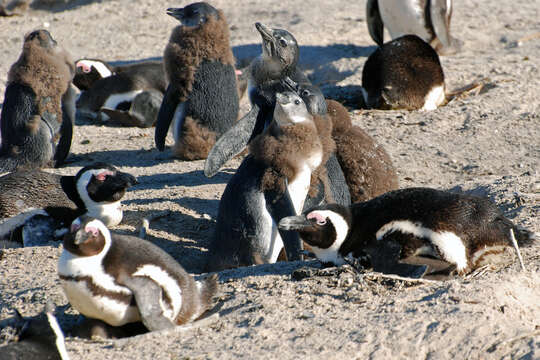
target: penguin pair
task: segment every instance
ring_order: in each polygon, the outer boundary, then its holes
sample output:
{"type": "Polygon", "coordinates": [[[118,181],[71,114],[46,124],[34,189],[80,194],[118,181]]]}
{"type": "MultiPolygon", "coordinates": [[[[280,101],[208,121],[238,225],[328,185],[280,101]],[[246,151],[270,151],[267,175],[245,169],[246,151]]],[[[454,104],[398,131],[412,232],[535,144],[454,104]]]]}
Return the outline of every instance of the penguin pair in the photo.
{"type": "Polygon", "coordinates": [[[63,50],[46,30],[37,30],[25,35],[22,53],[18,59],[11,67],[8,74],[8,82],[5,92],[0,121],[1,146],[0,151],[0,173],[13,171],[20,166],[31,167],[61,166],[67,157],[71,145],[75,112],[75,90],[70,86],[75,70],[74,64],[67,52],[63,50]]]}
{"type": "Polygon", "coordinates": [[[281,218],[301,213],[312,182],[313,174],[322,164],[332,150],[326,147],[333,145],[329,130],[325,141],[317,129],[317,118],[309,113],[304,102],[295,92],[276,93],[276,102],[273,119],[263,133],[254,138],[249,147],[250,153],[243,161],[227,185],[220,201],[215,233],[209,248],[208,271],[216,271],[233,267],[273,262],[277,261],[283,248],[286,260],[299,260],[302,246],[297,234],[278,230],[277,225],[281,218]]]}
{"type": "Polygon", "coordinates": [[[54,304],[48,303],[42,313],[36,317],[32,318],[23,318],[19,312],[15,310],[15,316],[0,322],[0,332],[3,334],[9,333],[11,335],[5,346],[0,346],[0,359],[5,360],[16,360],[20,359],[31,360],[69,360],[69,355],[66,349],[64,339],[64,335],[54,314],[54,304]]]}
{"type": "Polygon", "coordinates": [[[182,8],[169,8],[166,13],[182,22],[173,31],[164,53],[164,67],[169,84],[159,110],[155,133],[155,142],[158,149],[163,152],[168,129],[172,123],[175,144],[173,148],[174,156],[186,160],[205,159],[219,136],[229,129],[238,120],[239,101],[233,55],[230,46],[229,29],[223,12],[204,2],[197,2],[182,8]]]}
{"type": "Polygon", "coordinates": [[[73,82],[82,92],[76,103],[77,109],[81,116],[106,120],[112,123],[127,126],[150,127],[154,125],[167,85],[162,61],[150,61],[114,66],[103,61],[91,59],[79,59],[76,63],[77,70],[73,82]]]}
{"type": "Polygon", "coordinates": [[[197,319],[212,306],[212,299],[217,290],[217,275],[213,275],[201,281],[196,281],[167,253],[151,243],[136,237],[111,233],[100,220],[87,216],[82,216],[71,224],[70,233],[64,236],[64,248],[58,263],[58,272],[63,289],[72,307],[88,318],[97,319],[115,327],[130,323],[142,321],[149,331],[166,329],[187,323],[197,319]]]}
{"type": "Polygon", "coordinates": [[[519,245],[524,246],[530,245],[535,237],[534,233],[516,226],[502,214],[495,204],[485,198],[426,188],[409,188],[390,192],[369,201],[357,203],[348,207],[332,204],[311,209],[298,216],[283,218],[279,224],[279,229],[298,232],[304,241],[311,246],[314,253],[322,262],[338,265],[344,264],[346,257],[362,258],[367,255],[374,270],[406,276],[420,277],[433,271],[426,265],[434,258],[441,262],[433,270],[442,273],[450,274],[455,270],[459,274],[465,274],[485,264],[499,262],[506,248],[512,246],[511,231],[515,234],[519,245]]]}
{"type": "Polygon", "coordinates": [[[67,227],[76,217],[85,214],[98,218],[109,226],[114,226],[120,223],[122,218],[121,200],[127,189],[138,182],[132,175],[118,171],[114,166],[102,163],[96,163],[81,169],[75,176],[62,176],[37,170],[22,170],[0,177],[0,239],[21,243],[26,246],[41,244],[57,236],[57,230],[67,227]]]}
{"type": "Polygon", "coordinates": [[[401,1],[383,0],[368,0],[366,9],[368,29],[371,37],[379,46],[383,46],[383,33],[385,26],[388,30],[393,40],[404,35],[413,34],[418,36],[433,47],[440,55],[448,55],[453,54],[459,51],[462,42],[450,36],[450,23],[452,14],[453,0],[405,0],[401,1]]]}

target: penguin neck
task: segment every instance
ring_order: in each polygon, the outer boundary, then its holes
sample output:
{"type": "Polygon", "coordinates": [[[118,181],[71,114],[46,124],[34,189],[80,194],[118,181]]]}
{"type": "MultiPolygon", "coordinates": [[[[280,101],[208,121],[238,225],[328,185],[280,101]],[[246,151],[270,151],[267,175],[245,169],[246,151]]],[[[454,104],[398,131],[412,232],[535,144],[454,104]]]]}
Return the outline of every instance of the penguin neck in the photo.
{"type": "Polygon", "coordinates": [[[287,76],[290,76],[294,73],[295,67],[294,65],[290,65],[284,64],[277,59],[266,55],[261,55],[253,61],[251,68],[251,75],[255,81],[256,84],[263,84],[268,83],[277,82],[283,79],[287,76]]]}
{"type": "Polygon", "coordinates": [[[75,179],[72,180],[75,190],[76,197],[73,195],[75,199],[78,197],[79,204],[73,199],[72,199],[80,209],[87,210],[83,214],[99,219],[107,226],[116,226],[121,222],[123,215],[121,207],[121,202],[120,200],[113,202],[97,202],[91,199],[86,189],[87,184],[79,183],[77,184],[75,179]]]}

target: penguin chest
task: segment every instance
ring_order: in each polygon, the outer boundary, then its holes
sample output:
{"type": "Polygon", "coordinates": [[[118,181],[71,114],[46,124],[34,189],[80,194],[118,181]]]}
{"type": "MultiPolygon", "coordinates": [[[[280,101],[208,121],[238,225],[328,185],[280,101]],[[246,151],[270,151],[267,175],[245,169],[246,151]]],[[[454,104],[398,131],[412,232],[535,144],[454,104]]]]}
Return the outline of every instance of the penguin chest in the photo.
{"type": "Polygon", "coordinates": [[[432,36],[428,30],[425,21],[425,6],[426,0],[405,0],[401,1],[387,0],[378,0],[380,14],[384,24],[390,34],[392,39],[408,34],[415,34],[428,42],[431,40],[432,36]]]}
{"type": "Polygon", "coordinates": [[[302,209],[311,184],[311,175],[313,170],[320,166],[322,159],[322,151],[317,151],[316,153],[310,156],[300,168],[293,179],[289,181],[287,188],[296,213],[297,215],[302,213],[302,209]]]}

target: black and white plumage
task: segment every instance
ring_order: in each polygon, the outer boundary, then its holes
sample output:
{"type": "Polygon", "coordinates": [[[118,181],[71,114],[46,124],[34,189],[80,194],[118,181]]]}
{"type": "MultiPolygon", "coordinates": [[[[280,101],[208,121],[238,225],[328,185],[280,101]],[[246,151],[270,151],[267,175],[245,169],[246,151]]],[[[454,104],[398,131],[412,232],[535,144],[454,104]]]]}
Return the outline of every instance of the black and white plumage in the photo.
{"type": "Polygon", "coordinates": [[[38,170],[21,170],[0,177],[0,239],[21,241],[28,246],[33,243],[42,243],[53,238],[49,236],[62,228],[69,226],[74,219],[83,214],[87,214],[100,219],[109,226],[116,226],[122,219],[121,200],[127,189],[137,183],[136,179],[131,175],[117,170],[114,166],[103,163],[95,163],[81,169],[75,176],[62,176],[38,170]],[[18,230],[22,230],[22,234],[18,234],[18,230]],[[22,235],[22,239],[17,236],[22,235]]]}
{"type": "Polygon", "coordinates": [[[380,46],[383,44],[383,35],[384,27],[387,28],[392,39],[409,34],[413,34],[418,36],[428,43],[441,55],[449,55],[457,52],[460,50],[462,43],[450,35],[450,23],[452,14],[453,0],[403,0],[399,1],[389,0],[368,0],[366,9],[368,30],[373,40],[380,46]]]}
{"type": "Polygon", "coordinates": [[[146,61],[114,66],[102,60],[88,59],[79,59],[76,63],[77,68],[73,83],[82,91],[76,103],[78,112],[81,116],[109,120],[113,123],[127,126],[150,127],[155,123],[161,102],[167,86],[167,82],[162,61],[146,61]]]}
{"type": "Polygon", "coordinates": [[[502,214],[495,204],[485,198],[426,188],[409,188],[390,192],[369,201],[354,204],[349,207],[332,204],[312,209],[299,216],[282,219],[279,226],[282,230],[296,230],[305,242],[312,246],[312,250],[321,261],[341,265],[349,254],[355,257],[369,256],[375,270],[403,274],[418,273],[418,265],[408,265],[407,259],[413,257],[434,257],[447,263],[449,272],[454,268],[460,274],[465,274],[486,263],[497,262],[505,248],[511,246],[510,229],[514,232],[520,245],[530,244],[535,234],[516,226],[502,214]]]}
{"type": "Polygon", "coordinates": [[[58,167],[63,164],[70,150],[75,114],[75,90],[70,86],[75,69],[69,54],[59,46],[47,30],[37,30],[25,35],[22,54],[10,69],[0,119],[0,173],[13,171],[20,167],[37,168],[52,166],[58,167]]]}
{"type": "Polygon", "coordinates": [[[234,60],[230,45],[229,28],[223,12],[204,2],[197,2],[182,8],[169,8],[166,13],[182,23],[174,29],[165,50],[163,59],[165,70],[169,83],[158,114],[155,133],[155,142],[158,149],[163,152],[168,131],[172,123],[175,144],[173,148],[174,156],[186,160],[205,159],[217,138],[229,129],[238,119],[239,101],[234,60]]]}
{"type": "Polygon", "coordinates": [[[369,108],[418,110],[433,110],[446,102],[444,75],[438,55],[432,47],[416,35],[406,35],[383,44],[369,56],[363,67],[362,76],[362,90],[364,101],[369,108]]]}
{"type": "Polygon", "coordinates": [[[58,262],[58,272],[63,289],[71,305],[82,314],[90,318],[98,319],[112,326],[119,326],[129,323],[141,321],[151,331],[169,328],[195,320],[212,306],[212,299],[217,289],[217,276],[213,275],[201,281],[196,281],[183,268],[180,264],[164,251],[155,245],[136,237],[111,233],[101,221],[87,216],[82,216],[72,223],[70,231],[64,238],[64,250],[58,262]]]}

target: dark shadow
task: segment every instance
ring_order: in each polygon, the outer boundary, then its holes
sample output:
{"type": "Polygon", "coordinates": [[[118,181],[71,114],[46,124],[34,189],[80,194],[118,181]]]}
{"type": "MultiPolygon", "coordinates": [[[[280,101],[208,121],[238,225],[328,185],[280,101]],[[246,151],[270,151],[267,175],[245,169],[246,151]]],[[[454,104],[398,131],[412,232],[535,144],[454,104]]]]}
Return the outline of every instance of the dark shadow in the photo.
{"type": "Polygon", "coordinates": [[[325,98],[330,99],[336,100],[344,105],[350,109],[347,110],[362,109],[367,109],[364,99],[362,95],[362,86],[358,85],[350,85],[340,86],[328,84],[329,85],[322,86],[321,89],[325,98]]]}
{"type": "Polygon", "coordinates": [[[226,184],[230,179],[236,170],[232,168],[226,168],[228,169],[223,169],[214,176],[210,178],[205,176],[202,170],[197,170],[180,173],[162,173],[151,175],[145,175],[137,177],[139,183],[133,188],[137,190],[161,189],[166,185],[178,185],[191,187],[194,186],[216,184],[226,184]]]}
{"type": "Polygon", "coordinates": [[[99,151],[81,154],[69,154],[76,159],[72,161],[68,160],[70,166],[85,166],[97,161],[106,162],[119,167],[129,166],[138,167],[142,167],[153,166],[159,163],[168,163],[176,161],[181,161],[170,156],[170,152],[160,152],[156,149],[147,150],[145,149],[141,149],[137,150],[117,150],[99,151]]]}
{"type": "Polygon", "coordinates": [[[39,1],[33,1],[30,6],[32,9],[49,11],[55,13],[64,12],[62,11],[70,10],[88,5],[95,2],[100,3],[104,0],[76,0],[74,1],[70,1],[66,3],[59,2],[58,4],[50,5],[44,4],[39,1]]]}

